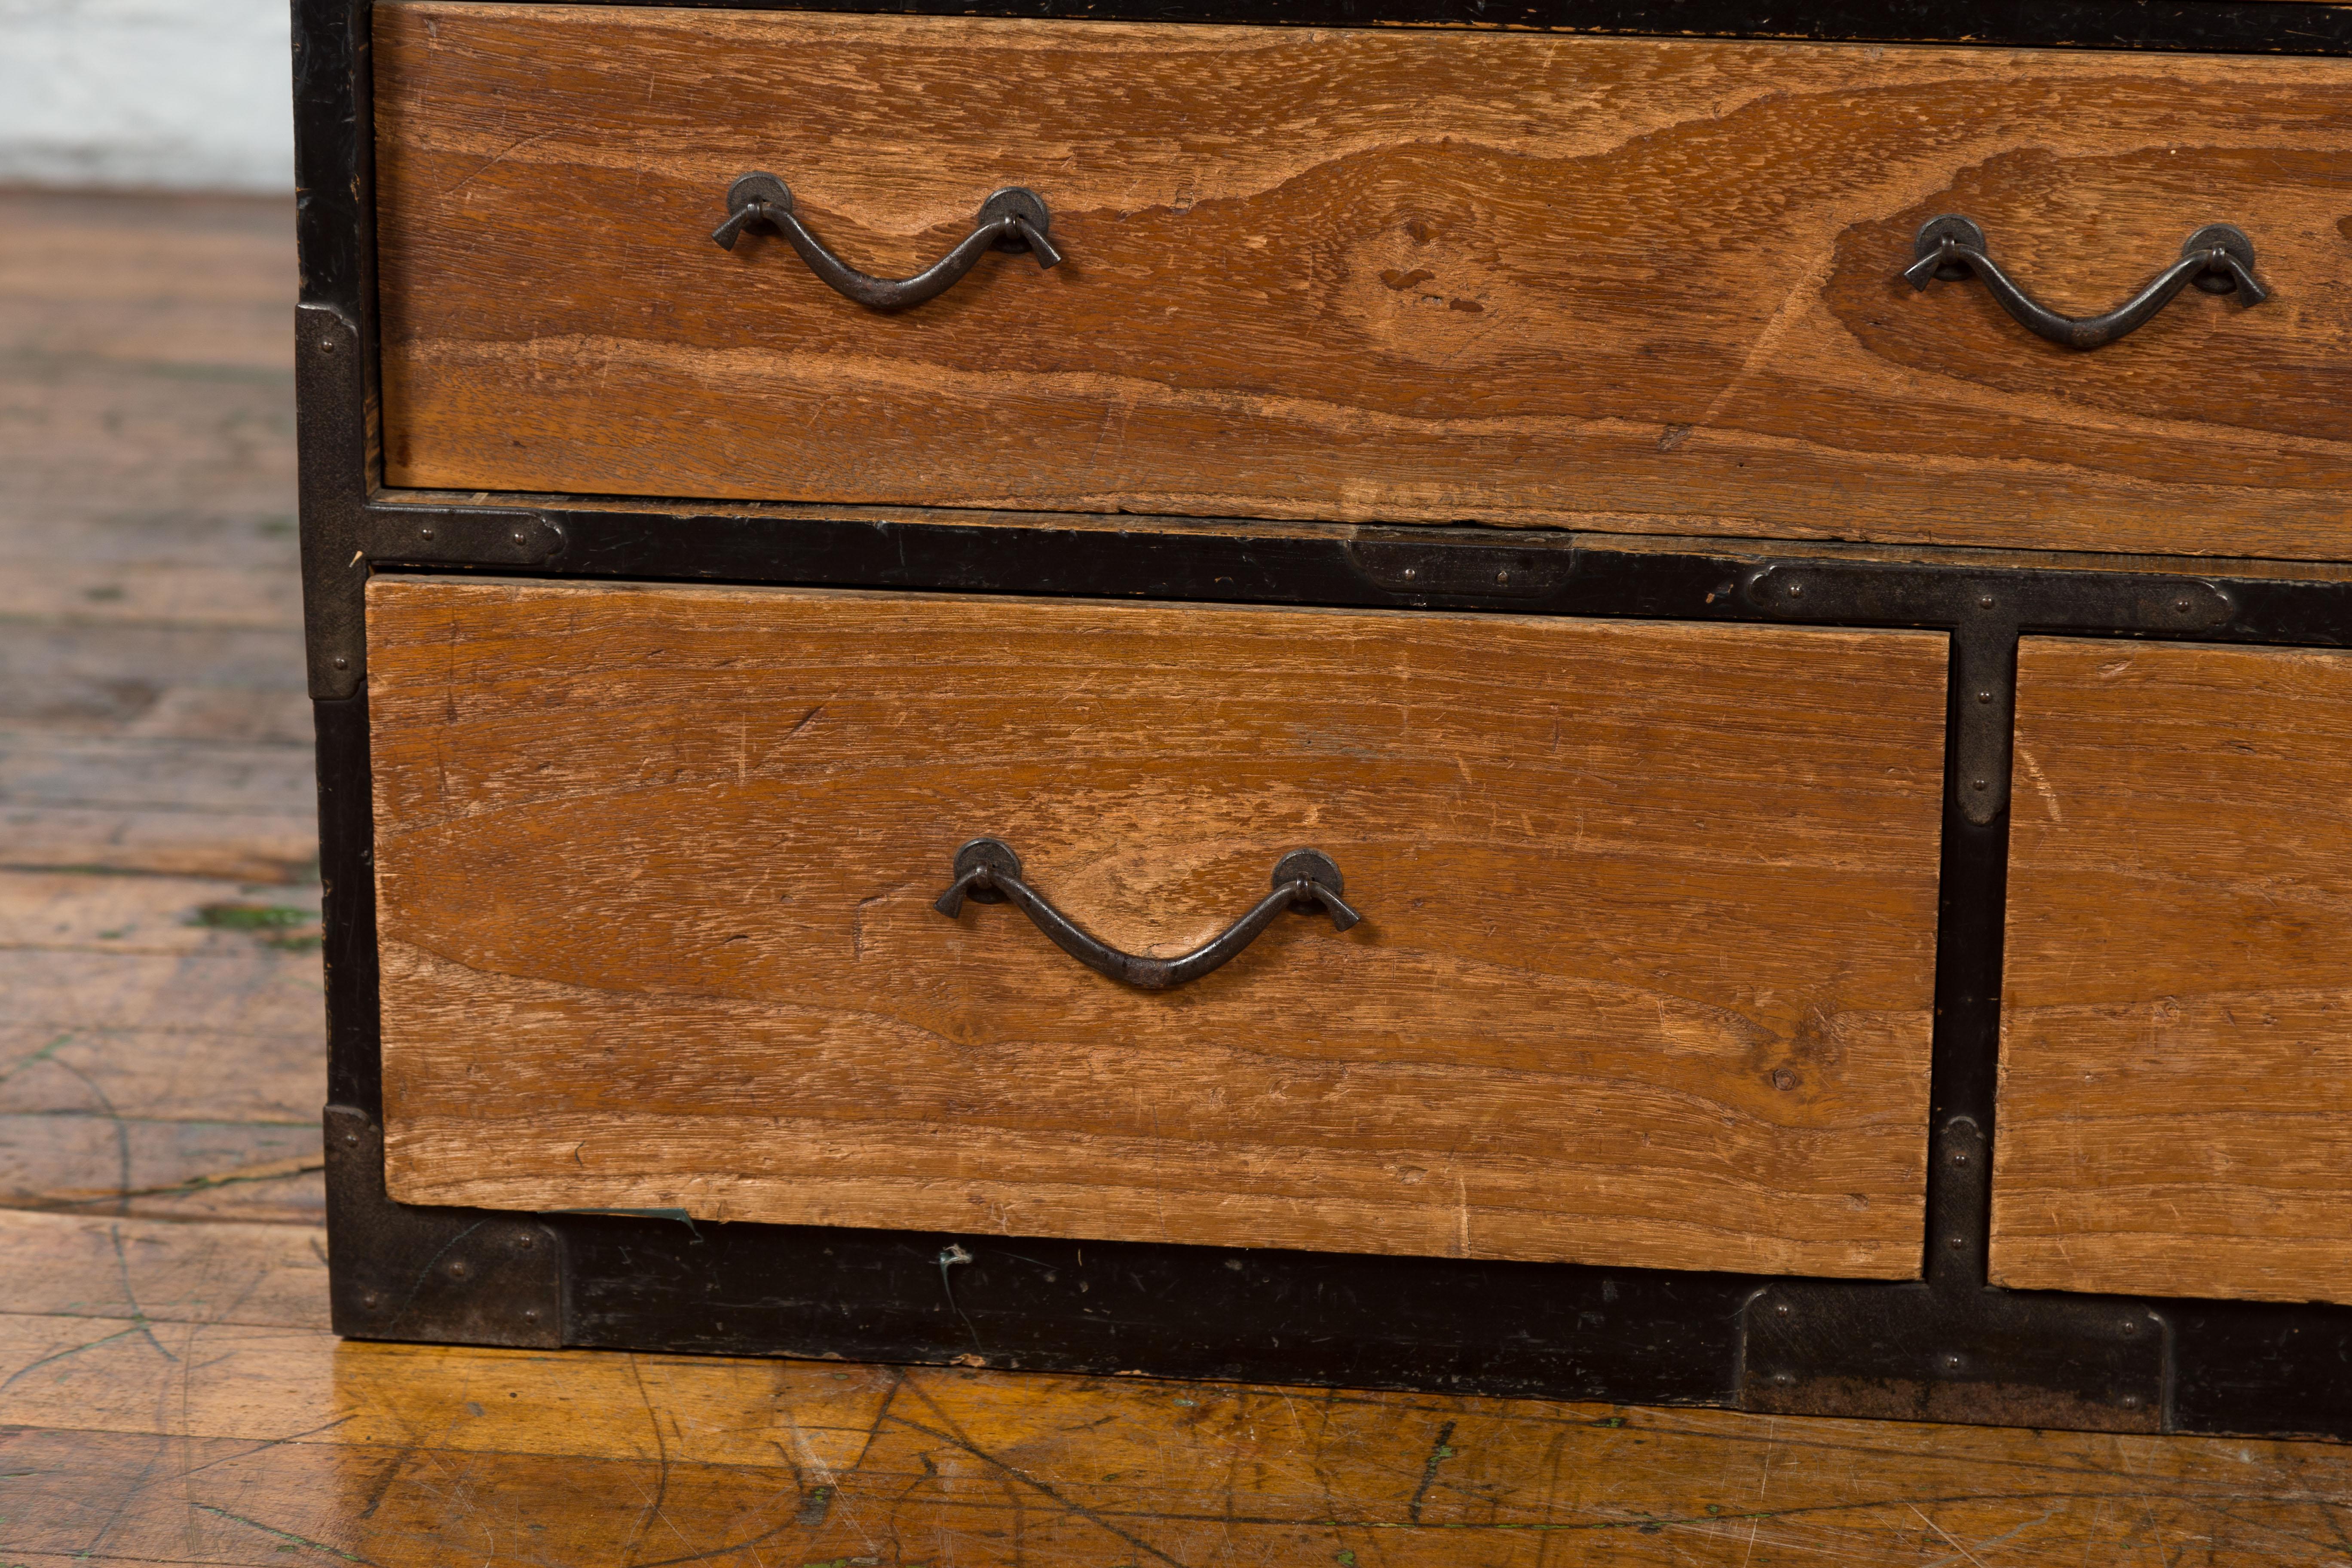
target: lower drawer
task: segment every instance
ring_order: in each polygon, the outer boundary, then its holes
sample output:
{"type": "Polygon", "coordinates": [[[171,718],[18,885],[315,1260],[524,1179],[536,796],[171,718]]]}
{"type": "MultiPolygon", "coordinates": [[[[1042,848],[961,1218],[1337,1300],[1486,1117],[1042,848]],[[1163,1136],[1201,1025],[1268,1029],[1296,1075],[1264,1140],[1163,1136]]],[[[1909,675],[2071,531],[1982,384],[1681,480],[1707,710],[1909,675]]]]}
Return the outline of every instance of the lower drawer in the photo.
{"type": "Polygon", "coordinates": [[[1919,1271],[1947,647],[1940,634],[379,576],[367,597],[388,1183],[396,1200],[520,1209],[681,1209],[695,1217],[1899,1279],[1919,1271]],[[988,835],[1013,847],[1024,881],[1108,944],[1164,958],[1206,942],[1265,897],[1276,860],[1309,846],[1336,863],[1360,926],[1283,908],[1230,963],[1177,989],[1144,991],[1080,964],[1010,903],[939,910],[961,844],[988,835]]]}
{"type": "Polygon", "coordinates": [[[2028,638],[2021,645],[2002,1073],[1997,1125],[1991,1265],[1994,1282],[2025,1289],[2352,1302],[2352,656],[2339,652],[2028,638]]]}

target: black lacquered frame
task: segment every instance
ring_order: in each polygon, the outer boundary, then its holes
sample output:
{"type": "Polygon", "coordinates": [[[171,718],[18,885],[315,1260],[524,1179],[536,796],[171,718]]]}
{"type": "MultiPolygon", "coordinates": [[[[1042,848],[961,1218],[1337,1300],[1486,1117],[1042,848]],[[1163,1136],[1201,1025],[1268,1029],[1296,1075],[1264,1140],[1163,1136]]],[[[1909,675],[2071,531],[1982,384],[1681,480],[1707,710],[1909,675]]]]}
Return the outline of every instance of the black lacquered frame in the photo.
{"type": "MultiPolygon", "coordinates": [[[[942,514],[509,498],[499,503],[383,490],[375,485],[373,243],[366,0],[295,0],[302,298],[297,319],[306,617],[317,719],[330,1030],[329,1197],[335,1327],[352,1337],[924,1362],[2103,1428],[2352,1436],[2352,1308],[2007,1292],[1987,1284],[2013,682],[2021,633],[2352,647],[2352,570],[2053,569],[1987,555],[1711,542],[1686,547],[1588,535],[1038,517],[1018,526],[942,514]],[[1885,1283],[951,1234],[693,1223],[656,1216],[506,1214],[395,1205],[385,1194],[362,591],[372,570],[430,571],[1528,614],[1949,627],[1953,645],[1922,1279],[1885,1283]]],[[[1288,23],[1482,22],[1612,31],[2352,54],[2352,9],[2264,3],[1937,4],[1859,0],[1783,9],[1746,0],[1006,0],[989,14],[1288,23]]],[[[874,2],[813,8],[972,12],[970,4],[874,2]]]]}

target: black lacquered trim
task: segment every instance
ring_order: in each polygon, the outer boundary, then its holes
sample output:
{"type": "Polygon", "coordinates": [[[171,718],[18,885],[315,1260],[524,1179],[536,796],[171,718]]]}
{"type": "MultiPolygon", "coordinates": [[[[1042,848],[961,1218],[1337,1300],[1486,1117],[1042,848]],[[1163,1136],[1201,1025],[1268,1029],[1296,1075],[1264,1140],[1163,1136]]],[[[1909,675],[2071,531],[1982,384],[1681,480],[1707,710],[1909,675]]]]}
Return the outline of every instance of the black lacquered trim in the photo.
{"type": "Polygon", "coordinates": [[[959,0],[572,0],[581,4],[619,5],[661,4],[691,8],[1337,27],[1414,26],[1545,30],[1622,36],[1946,44],[2184,52],[2325,55],[2352,53],[2352,16],[2339,7],[2271,0],[1831,0],[1799,5],[1789,0],[982,0],[971,5],[959,0]]]}

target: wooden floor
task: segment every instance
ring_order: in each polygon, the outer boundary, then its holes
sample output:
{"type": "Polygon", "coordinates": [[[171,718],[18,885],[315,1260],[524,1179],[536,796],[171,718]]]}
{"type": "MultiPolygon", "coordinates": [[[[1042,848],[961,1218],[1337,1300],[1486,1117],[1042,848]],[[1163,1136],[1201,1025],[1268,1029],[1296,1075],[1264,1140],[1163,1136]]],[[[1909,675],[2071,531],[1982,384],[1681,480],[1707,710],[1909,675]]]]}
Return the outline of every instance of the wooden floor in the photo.
{"type": "Polygon", "coordinates": [[[1748,1418],[1711,1413],[793,1363],[340,1344],[327,1330],[318,1114],[323,1086],[308,717],[299,660],[289,333],[293,276],[287,204],[0,195],[0,1566],[124,1563],[918,1565],[1334,1564],[1380,1568],[1587,1564],[2352,1564],[2352,1447],[1748,1418]]]}

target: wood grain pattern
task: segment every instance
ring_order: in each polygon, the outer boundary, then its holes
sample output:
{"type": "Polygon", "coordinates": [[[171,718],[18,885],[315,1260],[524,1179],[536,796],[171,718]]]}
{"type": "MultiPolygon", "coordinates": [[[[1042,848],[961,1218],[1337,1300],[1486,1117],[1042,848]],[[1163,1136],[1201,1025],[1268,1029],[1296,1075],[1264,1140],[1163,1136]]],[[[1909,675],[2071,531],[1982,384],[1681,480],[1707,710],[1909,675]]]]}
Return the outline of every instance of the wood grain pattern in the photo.
{"type": "Polygon", "coordinates": [[[2352,62],[1479,34],[873,17],[433,3],[383,5],[375,18],[386,478],[393,485],[1365,520],[1562,524],[1606,530],[2321,557],[2352,554],[2352,222],[2339,174],[2352,144],[2352,62]],[[2057,309],[2103,311],[2170,262],[2198,225],[2226,218],[2252,233],[2275,298],[2255,310],[2191,291],[2127,341],[2085,355],[2032,338],[1972,282],[1915,292],[1897,279],[1919,223],[1947,210],[1977,217],[2003,263],[2057,309]],[[966,233],[986,192],[1024,183],[1045,195],[1070,263],[1046,275],[1023,257],[992,258],[940,300],[892,318],[865,312],[818,284],[777,238],[710,245],[729,181],[755,167],[782,174],[819,234],[869,271],[912,271],[966,233]]]}
{"type": "Polygon", "coordinates": [[[1946,646],[1940,635],[791,592],[375,580],[368,611],[390,1184],[404,1200],[516,1207],[683,1207],[698,1216],[1895,1277],[1917,1270],[1946,646]],[[985,832],[1013,844],[1035,884],[1113,944],[1181,952],[1255,903],[1280,853],[1309,842],[1336,858],[1368,921],[1347,935],[1287,914],[1229,966],[1173,994],[1138,994],[1080,967],[1007,906],[935,913],[957,844],[985,832]]]}
{"type": "Polygon", "coordinates": [[[2021,653],[2002,1077],[1995,1161],[1992,1268],[1997,1281],[2024,1288],[2352,1302],[2352,875],[2345,758],[2352,749],[2352,657],[2343,653],[2026,638],[2021,653]]]}
{"type": "MultiPolygon", "coordinates": [[[[2182,1560],[2216,1568],[2326,1568],[2343,1561],[2352,1523],[2352,1449],[2336,1445],[1777,1418],[1738,1413],[784,1361],[338,1343],[324,1331],[250,1326],[161,1292],[134,1320],[0,1313],[0,1546],[12,1564],[360,1563],[379,1566],[711,1563],[719,1568],[1097,1568],[1123,1563],[1231,1568],[1364,1564],[1390,1568],[1811,1568],[1829,1563],[1953,1568],[2135,1568],[2182,1560]]],[[[120,1300],[111,1267],[75,1271],[84,1293],[120,1300]]]]}

